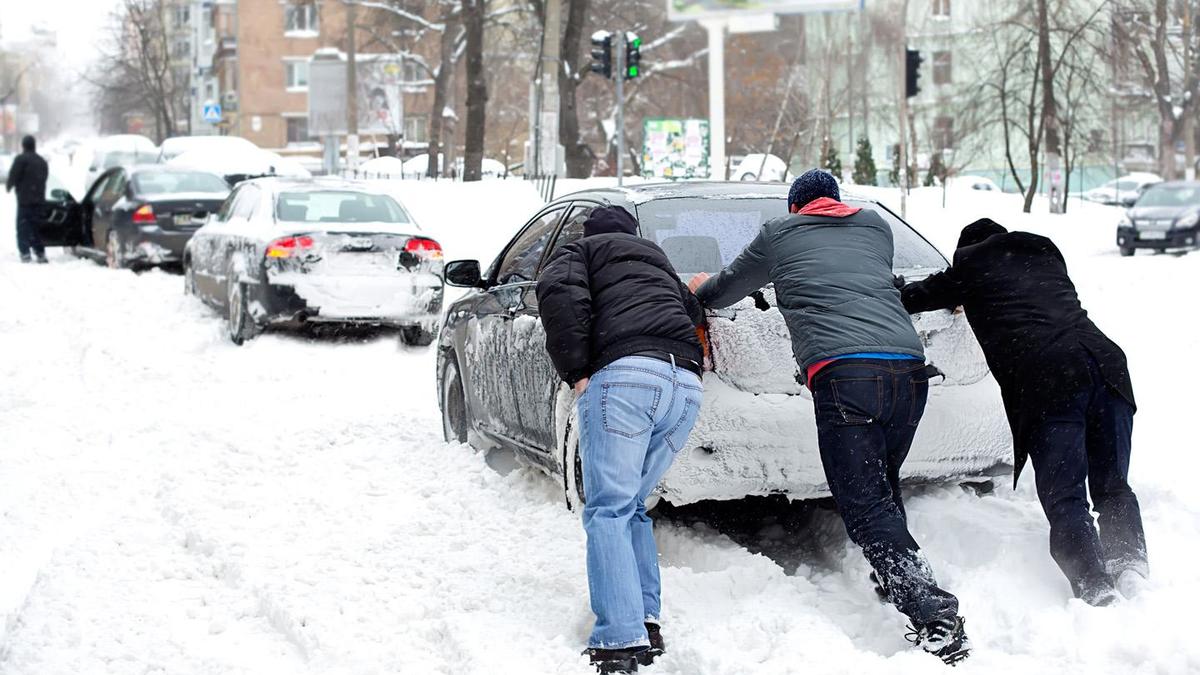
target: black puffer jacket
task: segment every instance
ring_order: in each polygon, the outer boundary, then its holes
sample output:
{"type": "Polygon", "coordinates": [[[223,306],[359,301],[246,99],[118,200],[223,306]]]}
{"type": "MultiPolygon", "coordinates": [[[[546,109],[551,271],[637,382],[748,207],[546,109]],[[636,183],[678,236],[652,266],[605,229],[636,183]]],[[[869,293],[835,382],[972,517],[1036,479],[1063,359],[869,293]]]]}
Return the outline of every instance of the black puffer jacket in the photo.
{"type": "Polygon", "coordinates": [[[658,352],[699,363],[703,356],[695,328],[703,321],[703,312],[697,300],[682,283],[662,249],[637,235],[638,224],[631,214],[620,207],[598,207],[585,223],[585,237],[561,248],[543,271],[536,288],[540,314],[546,333],[546,347],[559,375],[570,385],[623,357],[643,352],[658,352]]]}
{"type": "Polygon", "coordinates": [[[45,193],[48,174],[48,167],[46,161],[33,150],[27,150],[15,158],[10,168],[6,186],[8,190],[15,190],[18,204],[22,206],[35,206],[45,203],[45,193]]]}

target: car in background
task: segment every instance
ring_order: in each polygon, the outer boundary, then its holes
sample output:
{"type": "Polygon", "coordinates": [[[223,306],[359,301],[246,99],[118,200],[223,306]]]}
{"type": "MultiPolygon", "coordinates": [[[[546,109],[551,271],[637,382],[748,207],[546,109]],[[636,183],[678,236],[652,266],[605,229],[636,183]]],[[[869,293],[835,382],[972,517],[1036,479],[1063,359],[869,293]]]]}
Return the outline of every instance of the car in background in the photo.
{"type": "MultiPolygon", "coordinates": [[[[477,261],[450,261],[445,270],[447,284],[471,289],[448,307],[438,343],[436,376],[445,438],[480,447],[505,446],[562,482],[567,502],[572,508],[584,502],[578,452],[578,429],[571,389],[560,382],[545,349],[545,334],[539,318],[536,282],[545,265],[563,245],[582,237],[584,222],[597,205],[619,205],[638,216],[642,236],[661,246],[682,278],[721,271],[755,237],[766,219],[786,214],[787,183],[689,182],[584,191],[558,198],[533,215],[485,272],[477,261]]],[[[788,329],[777,306],[774,290],[770,286],[729,308],[707,311],[704,403],[697,427],[659,487],[662,497],[677,505],[708,499],[738,499],[748,495],[784,494],[796,500],[829,495],[819,457],[811,393],[800,385],[788,329]]],[[[945,374],[931,382],[929,403],[905,467],[905,481],[972,482],[1006,471],[1011,457],[1010,436],[996,385],[963,314],[937,310],[912,318],[931,362],[945,374]]],[[[948,267],[948,261],[914,229],[877,202],[847,197],[849,204],[876,211],[893,228],[895,272],[914,280],[948,267]]]]}
{"type": "Polygon", "coordinates": [[[787,164],[784,160],[777,156],[772,154],[765,155],[761,153],[746,155],[730,175],[732,180],[743,181],[784,181],[789,180],[790,176],[787,164]]]}
{"type": "Polygon", "coordinates": [[[1150,249],[1162,252],[1169,250],[1190,250],[1196,248],[1200,239],[1200,181],[1172,181],[1159,183],[1148,187],[1120,221],[1117,230],[1117,243],[1122,256],[1131,256],[1139,249],[1150,249]]]}
{"type": "Polygon", "coordinates": [[[204,135],[206,136],[179,136],[165,139],[162,143],[157,158],[158,163],[165,163],[187,152],[198,150],[221,153],[245,153],[260,149],[254,143],[242,137],[234,136],[204,135]]]}
{"type": "Polygon", "coordinates": [[[406,344],[425,346],[434,340],[443,297],[443,255],[440,243],[424,234],[405,208],[389,196],[360,183],[338,180],[303,180],[264,178],[239,184],[217,214],[194,235],[184,254],[185,290],[226,315],[229,338],[238,345],[268,327],[325,323],[398,327],[406,344]]]}
{"type": "Polygon", "coordinates": [[[96,180],[82,199],[77,202],[63,186],[50,190],[43,239],[48,246],[70,246],[78,256],[105,262],[109,267],[138,269],[180,263],[185,243],[209,214],[219,208],[230,190],[223,180],[215,174],[151,165],[110,168],[96,180]]]}
{"type": "Polygon", "coordinates": [[[91,156],[84,185],[84,188],[90,187],[101,174],[116,167],[155,162],[160,150],[152,140],[144,136],[133,134],[123,134],[103,137],[93,142],[90,147],[91,156]]]}
{"type": "Polygon", "coordinates": [[[1083,199],[1102,204],[1128,207],[1132,206],[1149,186],[1162,182],[1162,178],[1154,174],[1146,173],[1132,173],[1108,182],[1099,187],[1083,192],[1083,199]]]}
{"type": "Polygon", "coordinates": [[[220,150],[215,148],[204,148],[187,151],[169,160],[166,165],[208,171],[223,176],[230,186],[234,186],[243,181],[263,177],[274,176],[306,179],[312,177],[311,173],[294,159],[282,157],[276,153],[257,148],[220,150]]]}
{"type": "Polygon", "coordinates": [[[992,179],[979,176],[963,175],[951,177],[947,180],[947,188],[957,190],[968,190],[1001,193],[1001,188],[992,179]]]}

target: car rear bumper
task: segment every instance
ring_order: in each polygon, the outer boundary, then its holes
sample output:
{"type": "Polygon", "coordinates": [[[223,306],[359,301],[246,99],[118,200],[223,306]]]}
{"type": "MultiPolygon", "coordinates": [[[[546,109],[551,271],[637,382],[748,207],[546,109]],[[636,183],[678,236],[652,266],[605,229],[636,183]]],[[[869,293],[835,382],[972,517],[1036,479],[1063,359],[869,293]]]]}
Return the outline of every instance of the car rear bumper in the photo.
{"type": "Polygon", "coordinates": [[[1183,248],[1194,248],[1200,240],[1200,226],[1183,229],[1140,231],[1130,227],[1124,227],[1118,228],[1116,241],[1119,247],[1131,249],[1144,248],[1160,249],[1183,248]],[[1161,239],[1150,239],[1144,238],[1148,232],[1157,232],[1166,236],[1161,239]]]}
{"type": "MultiPolygon", "coordinates": [[[[818,449],[813,404],[807,391],[801,395],[772,394],[756,395],[729,386],[712,373],[706,373],[703,409],[693,434],[660,485],[664,498],[677,505],[708,499],[736,499],[752,495],[785,494],[797,500],[830,496],[818,449]]],[[[997,383],[989,376],[973,384],[959,386],[937,385],[930,388],[929,402],[901,476],[906,483],[948,483],[969,481],[973,477],[992,476],[1006,473],[1012,461],[1011,434],[1004,414],[997,383]]]]}
{"type": "Polygon", "coordinates": [[[149,231],[139,229],[134,237],[129,241],[125,243],[125,256],[128,262],[147,265],[155,265],[181,262],[183,258],[183,252],[186,245],[193,235],[194,230],[181,231],[167,231],[155,228],[149,231]]]}
{"type": "Polygon", "coordinates": [[[252,292],[251,314],[262,323],[315,322],[401,326],[420,326],[430,330],[435,328],[441,311],[443,294],[442,279],[435,274],[424,272],[396,275],[324,275],[283,272],[268,274],[269,284],[260,284],[256,292],[252,292]]]}

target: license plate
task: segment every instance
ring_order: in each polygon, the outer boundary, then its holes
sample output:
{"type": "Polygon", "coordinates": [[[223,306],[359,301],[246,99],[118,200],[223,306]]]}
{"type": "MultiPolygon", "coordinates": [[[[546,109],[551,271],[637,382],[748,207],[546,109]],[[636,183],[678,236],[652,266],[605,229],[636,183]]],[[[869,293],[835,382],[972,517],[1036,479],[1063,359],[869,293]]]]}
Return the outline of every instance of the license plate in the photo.
{"type": "Polygon", "coordinates": [[[356,238],[352,238],[346,242],[344,249],[350,251],[369,251],[375,247],[374,241],[370,238],[364,237],[360,237],[356,238]]]}
{"type": "Polygon", "coordinates": [[[1164,240],[1168,237],[1166,232],[1147,231],[1138,233],[1138,238],[1142,240],[1164,240]]]}
{"type": "Polygon", "coordinates": [[[192,214],[188,213],[182,213],[173,215],[173,221],[176,226],[191,226],[194,222],[192,214]]]}

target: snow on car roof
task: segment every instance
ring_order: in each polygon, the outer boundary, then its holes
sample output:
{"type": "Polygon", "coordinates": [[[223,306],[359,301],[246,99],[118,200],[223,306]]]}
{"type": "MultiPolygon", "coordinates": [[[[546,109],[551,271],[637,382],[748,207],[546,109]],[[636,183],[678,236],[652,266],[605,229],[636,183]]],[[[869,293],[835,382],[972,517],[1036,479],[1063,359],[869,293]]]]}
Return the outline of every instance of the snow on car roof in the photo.
{"type": "MultiPolygon", "coordinates": [[[[648,183],[612,188],[601,188],[584,190],[562,196],[555,201],[588,195],[611,195],[634,206],[661,199],[682,198],[726,199],[786,199],[791,184],[783,182],[700,181],[681,181],[648,183]]],[[[874,199],[843,190],[843,199],[875,203],[874,199]]]]}

